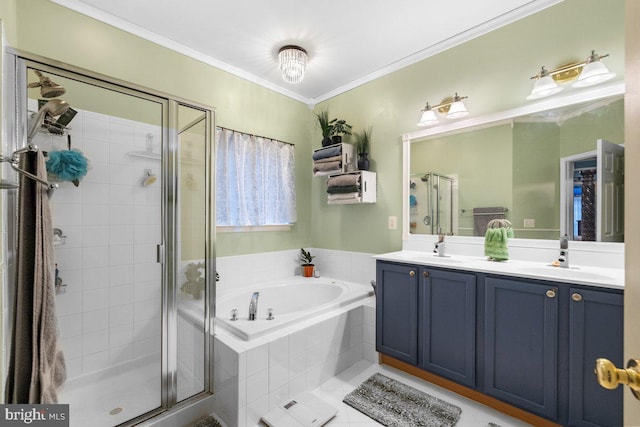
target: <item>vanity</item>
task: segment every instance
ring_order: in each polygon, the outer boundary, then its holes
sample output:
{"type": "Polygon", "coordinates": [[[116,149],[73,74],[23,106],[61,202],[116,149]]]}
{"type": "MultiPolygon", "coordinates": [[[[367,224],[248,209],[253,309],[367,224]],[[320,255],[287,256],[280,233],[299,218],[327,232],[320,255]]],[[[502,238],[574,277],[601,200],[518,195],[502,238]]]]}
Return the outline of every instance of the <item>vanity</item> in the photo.
{"type": "Polygon", "coordinates": [[[620,364],[623,360],[623,278],[618,269],[581,268],[573,280],[570,271],[556,273],[554,266],[547,276],[541,263],[524,261],[490,262],[480,257],[456,256],[441,259],[428,252],[403,251],[377,256],[377,279],[376,344],[378,352],[413,367],[548,420],[564,425],[622,425],[622,389],[606,390],[599,386],[593,373],[595,359],[601,356],[620,364]]]}
{"type": "Polygon", "coordinates": [[[616,84],[596,90],[587,90],[506,111],[403,134],[403,250],[377,256],[376,347],[383,362],[535,425],[622,426],[622,387],[612,390],[601,388],[593,371],[598,357],[623,365],[624,238],[622,200],[606,194],[598,195],[592,205],[579,201],[580,189],[607,188],[603,182],[587,188],[580,171],[587,169],[595,175],[604,175],[600,140],[611,140],[622,146],[622,85],[616,84]],[[502,218],[511,222],[516,237],[508,239],[509,260],[501,262],[488,261],[483,249],[487,221],[502,218]],[[568,268],[552,266],[560,254],[559,236],[568,238],[568,268]],[[446,257],[434,255],[434,244],[440,240],[436,234],[445,234],[446,257]]]}

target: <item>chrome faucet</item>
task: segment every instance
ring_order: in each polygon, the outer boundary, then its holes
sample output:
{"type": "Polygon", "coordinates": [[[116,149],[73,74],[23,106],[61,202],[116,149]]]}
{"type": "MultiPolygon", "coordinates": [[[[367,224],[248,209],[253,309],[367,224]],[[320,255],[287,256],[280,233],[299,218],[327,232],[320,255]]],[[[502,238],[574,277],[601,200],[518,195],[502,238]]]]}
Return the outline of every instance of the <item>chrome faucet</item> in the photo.
{"type": "Polygon", "coordinates": [[[259,292],[254,292],[251,298],[250,304],[249,307],[249,314],[248,319],[253,322],[256,318],[257,311],[258,307],[258,302],[259,292]]]}
{"type": "Polygon", "coordinates": [[[438,256],[441,257],[445,257],[445,247],[444,236],[443,234],[439,234],[438,242],[435,243],[433,252],[438,256]]]}
{"type": "Polygon", "coordinates": [[[568,248],[569,240],[567,235],[560,238],[560,248],[558,260],[560,267],[569,268],[569,252],[568,248]]]}

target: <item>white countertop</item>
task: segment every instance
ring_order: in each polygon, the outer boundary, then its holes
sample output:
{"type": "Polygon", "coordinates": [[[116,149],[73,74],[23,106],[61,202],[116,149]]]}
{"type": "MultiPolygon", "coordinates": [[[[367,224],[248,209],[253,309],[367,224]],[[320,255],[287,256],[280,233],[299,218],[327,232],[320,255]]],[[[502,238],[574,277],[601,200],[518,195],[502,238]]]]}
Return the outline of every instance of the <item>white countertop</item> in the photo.
{"type": "Polygon", "coordinates": [[[512,260],[498,262],[488,261],[486,257],[477,257],[458,255],[453,254],[445,257],[438,257],[434,253],[425,251],[413,251],[406,250],[388,253],[373,256],[378,260],[407,263],[451,269],[495,274],[576,284],[615,289],[624,289],[624,269],[604,268],[576,265],[572,265],[568,268],[555,267],[548,263],[512,260]]]}

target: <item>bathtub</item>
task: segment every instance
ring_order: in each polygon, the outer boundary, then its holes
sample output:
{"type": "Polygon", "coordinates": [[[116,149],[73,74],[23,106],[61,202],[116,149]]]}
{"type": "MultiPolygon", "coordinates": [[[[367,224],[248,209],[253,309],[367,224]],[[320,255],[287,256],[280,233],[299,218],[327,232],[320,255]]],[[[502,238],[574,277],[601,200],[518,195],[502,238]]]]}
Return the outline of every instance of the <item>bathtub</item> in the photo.
{"type": "MultiPolygon", "coordinates": [[[[215,328],[221,328],[246,341],[280,330],[295,323],[350,304],[374,294],[370,286],[325,278],[304,278],[299,276],[291,279],[229,290],[221,290],[219,285],[216,300],[216,311],[215,328]],[[254,292],[259,292],[257,319],[253,321],[248,320],[249,303],[254,292]],[[238,320],[231,321],[231,313],[234,309],[238,310],[238,320]],[[267,309],[272,309],[274,319],[267,320],[267,309]]],[[[195,319],[202,319],[202,303],[183,296],[179,304],[179,314],[195,319]]]]}

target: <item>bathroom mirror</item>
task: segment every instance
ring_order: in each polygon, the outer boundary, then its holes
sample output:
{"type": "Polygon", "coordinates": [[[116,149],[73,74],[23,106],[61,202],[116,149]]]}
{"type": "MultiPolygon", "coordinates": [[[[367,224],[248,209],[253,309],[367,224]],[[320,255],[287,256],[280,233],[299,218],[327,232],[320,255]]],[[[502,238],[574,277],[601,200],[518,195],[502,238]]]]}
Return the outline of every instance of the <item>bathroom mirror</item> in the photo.
{"type": "MultiPolygon", "coordinates": [[[[607,185],[596,186],[595,181],[588,181],[588,171],[595,171],[597,164],[596,146],[599,139],[619,145],[624,143],[624,84],[618,84],[580,94],[532,104],[516,109],[404,135],[406,188],[404,192],[405,236],[421,234],[450,234],[464,236],[484,236],[487,220],[495,218],[505,218],[511,221],[517,238],[532,239],[555,239],[566,233],[576,240],[622,241],[622,235],[617,239],[597,238],[589,232],[589,224],[596,225],[596,207],[585,192],[606,189],[607,185]],[[561,175],[561,160],[566,169],[561,175]]],[[[599,198],[608,204],[603,209],[622,224],[623,201],[614,194],[604,194],[599,198]]]]}

